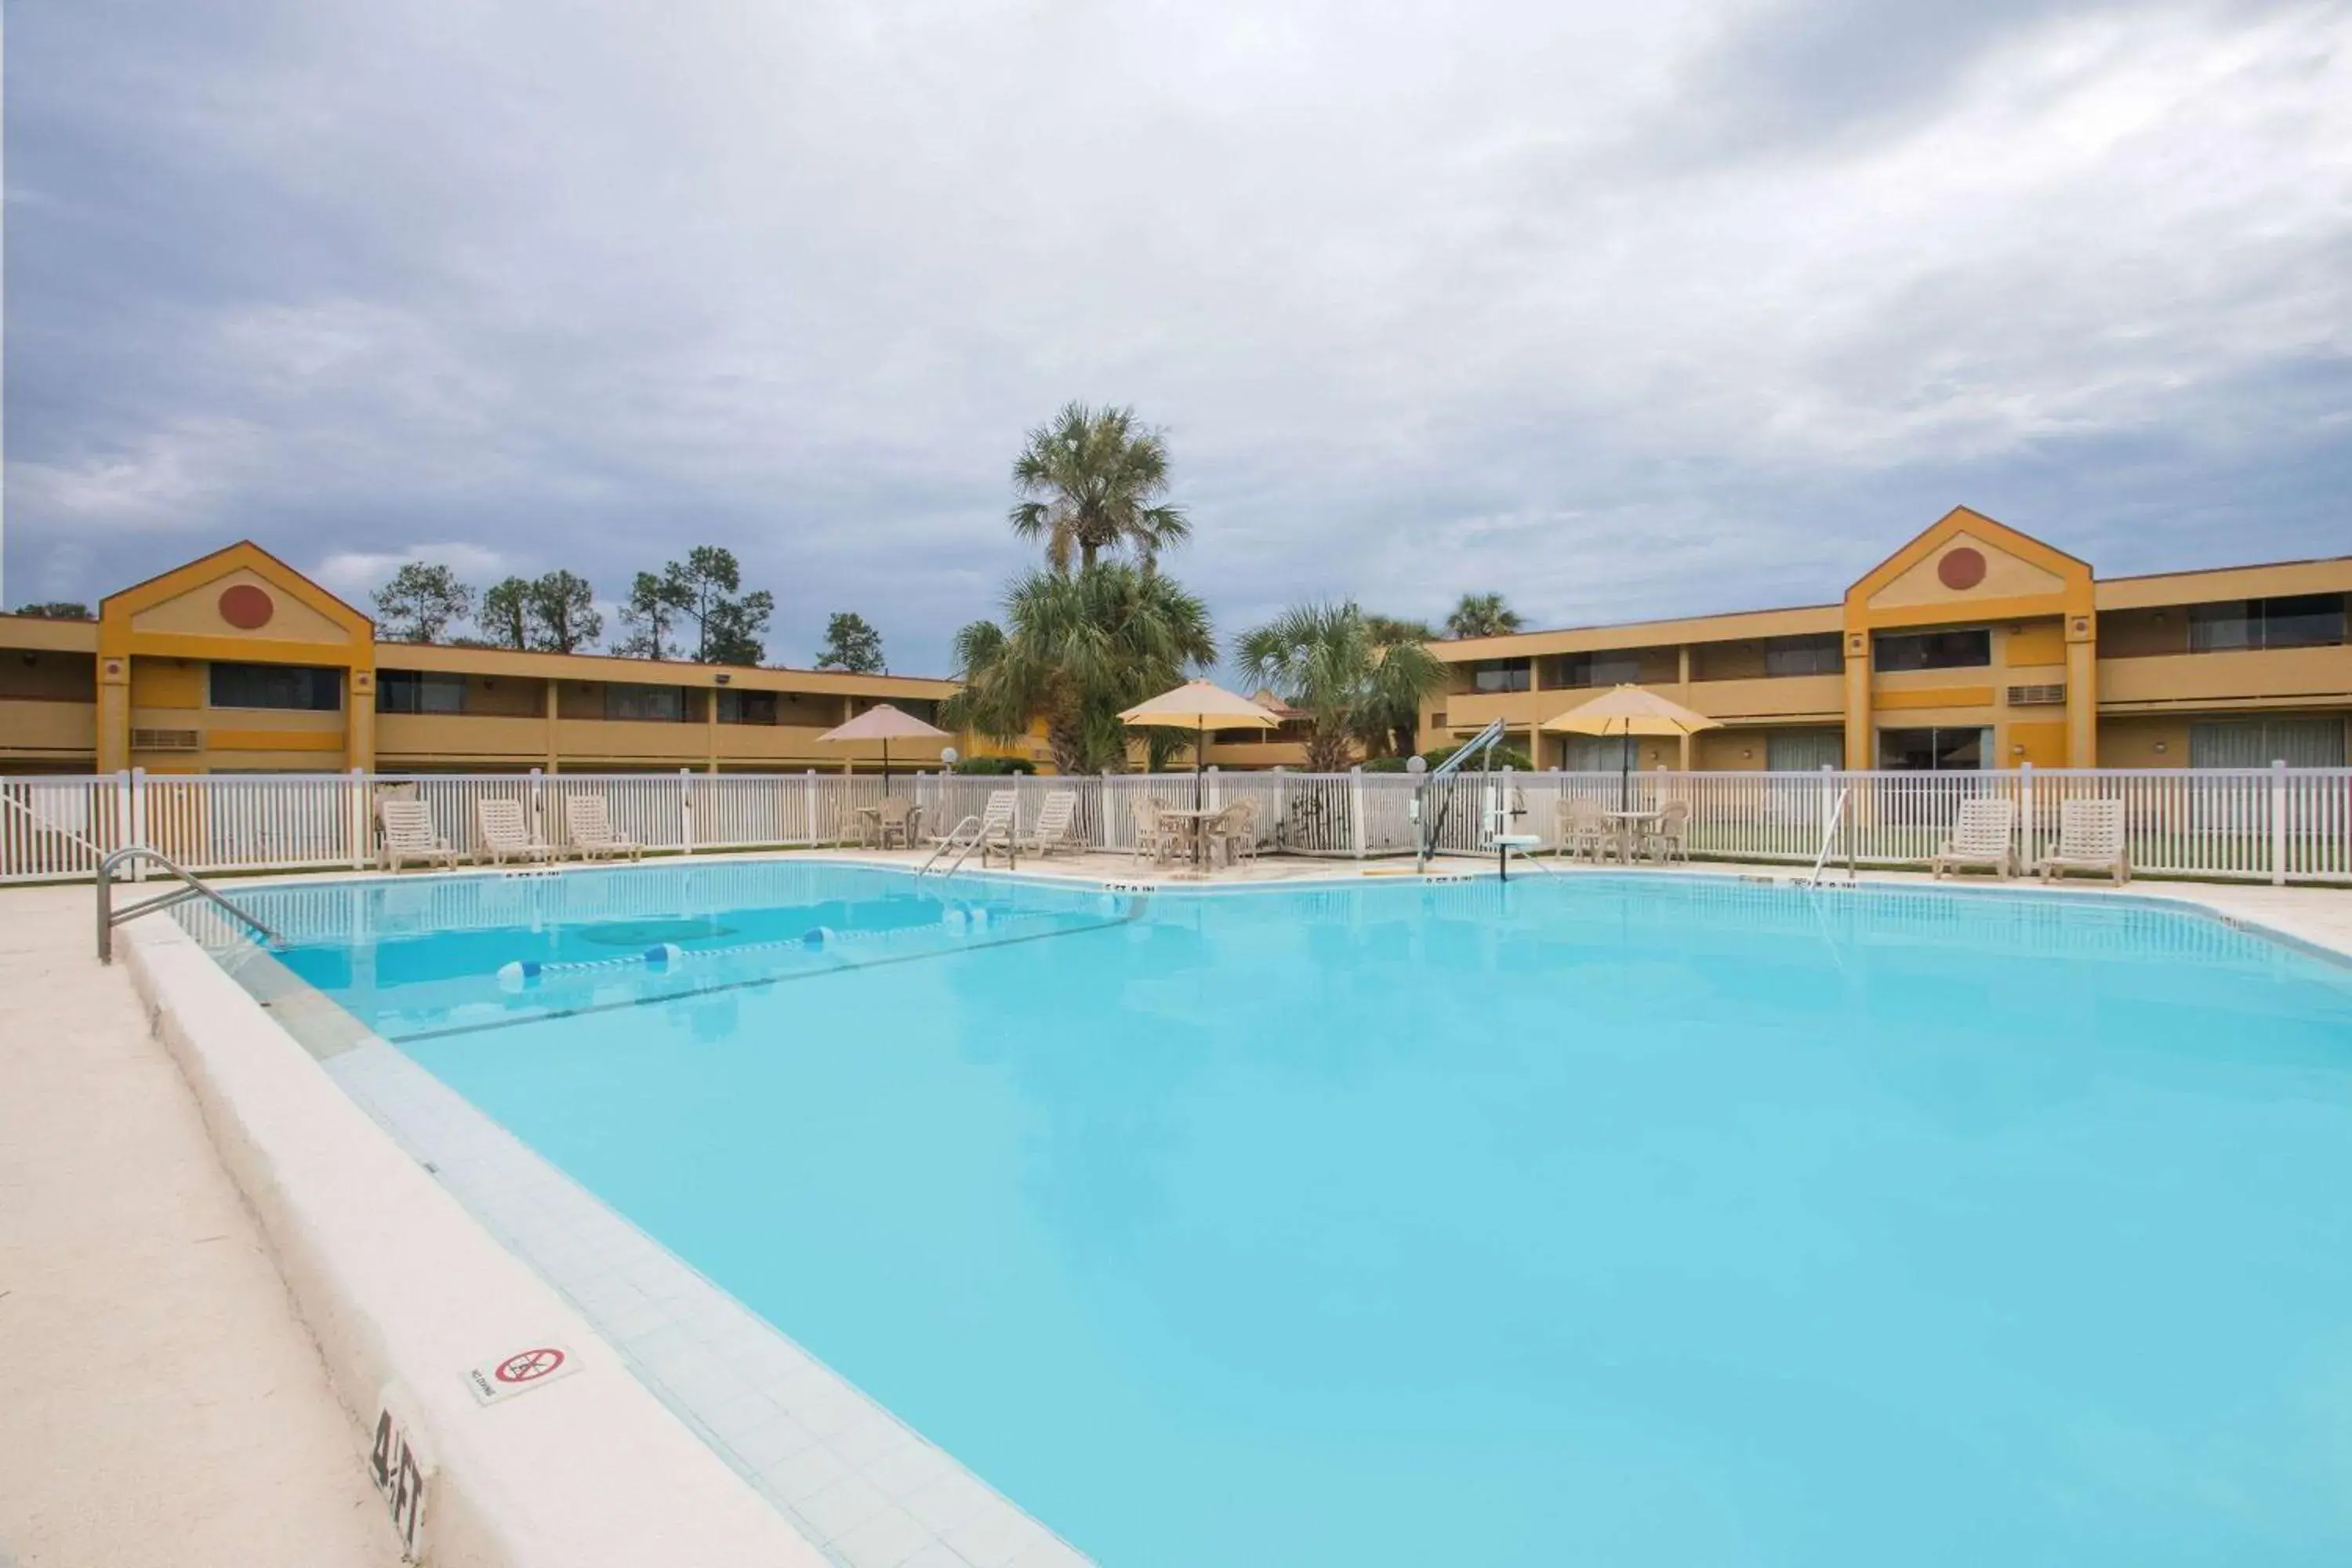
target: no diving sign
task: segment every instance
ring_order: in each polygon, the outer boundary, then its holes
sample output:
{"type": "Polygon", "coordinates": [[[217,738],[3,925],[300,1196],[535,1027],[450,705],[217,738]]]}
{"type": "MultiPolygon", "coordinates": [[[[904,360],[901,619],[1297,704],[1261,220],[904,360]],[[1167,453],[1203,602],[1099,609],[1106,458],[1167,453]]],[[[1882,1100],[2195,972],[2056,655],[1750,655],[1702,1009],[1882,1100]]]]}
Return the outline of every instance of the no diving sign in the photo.
{"type": "Polygon", "coordinates": [[[538,1345],[516,1351],[468,1369],[464,1377],[478,1403],[489,1405],[533,1390],[579,1369],[577,1360],[568,1350],[553,1345],[538,1345]]]}

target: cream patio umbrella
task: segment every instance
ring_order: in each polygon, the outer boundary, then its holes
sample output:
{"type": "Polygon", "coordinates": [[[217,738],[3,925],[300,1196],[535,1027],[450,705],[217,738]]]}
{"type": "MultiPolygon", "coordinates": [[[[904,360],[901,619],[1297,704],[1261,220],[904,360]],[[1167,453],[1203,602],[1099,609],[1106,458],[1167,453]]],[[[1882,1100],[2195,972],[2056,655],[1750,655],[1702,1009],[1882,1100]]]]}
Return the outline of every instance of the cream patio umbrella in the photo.
{"type": "Polygon", "coordinates": [[[1264,729],[1279,728],[1283,721],[1258,704],[1204,679],[1196,679],[1122,711],[1118,717],[1129,727],[1192,728],[1196,731],[1195,761],[1195,811],[1202,807],[1202,769],[1206,732],[1209,728],[1255,727],[1264,729]]]}
{"type": "Polygon", "coordinates": [[[889,742],[894,739],[950,739],[950,734],[886,702],[879,703],[816,738],[822,742],[881,742],[883,749],[883,784],[886,796],[889,790],[889,742]]]}
{"type": "MultiPolygon", "coordinates": [[[[1622,684],[1583,704],[1540,724],[1541,731],[1607,736],[1681,736],[1720,726],[1718,721],[1634,685],[1622,684]]],[[[1621,810],[1629,808],[1631,744],[1621,748],[1621,810]]]]}

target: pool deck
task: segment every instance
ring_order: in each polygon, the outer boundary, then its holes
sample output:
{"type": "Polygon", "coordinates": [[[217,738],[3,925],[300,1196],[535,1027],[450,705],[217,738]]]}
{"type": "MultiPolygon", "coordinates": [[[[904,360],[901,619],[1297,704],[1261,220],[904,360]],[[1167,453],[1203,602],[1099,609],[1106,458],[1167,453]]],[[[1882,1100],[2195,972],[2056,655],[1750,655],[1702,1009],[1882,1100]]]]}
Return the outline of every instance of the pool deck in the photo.
{"type": "Polygon", "coordinates": [[[391,1568],[400,1557],[364,1465],[356,1420],[334,1399],[316,1345],[297,1315],[271,1250],[216,1152],[186,1081],[151,1030],[128,976],[94,962],[88,886],[0,890],[0,1563],[244,1568],[277,1563],[333,1568],[391,1568]]]}
{"type": "MultiPolygon", "coordinates": [[[[127,974],[92,959],[88,885],[0,889],[0,1564],[225,1564],[386,1565],[399,1555],[364,1468],[360,1419],[335,1398],[317,1345],[294,1310],[276,1256],[217,1153],[189,1084],[153,1034],[127,974]]],[[[2352,889],[2138,881],[2125,889],[2082,879],[2063,884],[2067,896],[2159,900],[2212,911],[2352,958],[2352,889]]],[[[1206,878],[1101,853],[1021,861],[1021,876],[1184,888],[1395,879],[1402,864],[1270,859],[1206,878]]],[[[1703,862],[1635,875],[1793,878],[1795,867],[1703,862]]],[[[921,854],[845,851],[824,858],[912,868],[921,854]]],[[[1453,857],[1432,862],[1435,875],[1492,875],[1491,860],[1453,857]]],[[[1916,873],[1863,872],[1864,885],[1949,887],[1916,873]]],[[[2040,882],[1973,877],[1960,886],[2045,896],[2040,882]]],[[[1526,877],[1623,875],[1623,868],[1547,864],[1526,877]]]]}

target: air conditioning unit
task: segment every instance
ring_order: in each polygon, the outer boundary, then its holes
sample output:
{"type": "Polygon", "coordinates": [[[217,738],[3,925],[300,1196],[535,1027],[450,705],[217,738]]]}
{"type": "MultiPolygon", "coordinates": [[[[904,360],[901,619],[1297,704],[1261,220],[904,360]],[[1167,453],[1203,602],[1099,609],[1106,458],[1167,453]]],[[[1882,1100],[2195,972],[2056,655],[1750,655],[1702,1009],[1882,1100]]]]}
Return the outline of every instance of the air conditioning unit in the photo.
{"type": "Polygon", "coordinates": [[[199,731],[189,729],[133,728],[130,734],[131,750],[145,752],[195,752],[203,749],[202,735],[199,731]]]}
{"type": "Polygon", "coordinates": [[[2007,689],[2008,706],[2014,707],[2064,705],[2066,700],[2066,686],[2063,683],[2013,686],[2007,689]]]}

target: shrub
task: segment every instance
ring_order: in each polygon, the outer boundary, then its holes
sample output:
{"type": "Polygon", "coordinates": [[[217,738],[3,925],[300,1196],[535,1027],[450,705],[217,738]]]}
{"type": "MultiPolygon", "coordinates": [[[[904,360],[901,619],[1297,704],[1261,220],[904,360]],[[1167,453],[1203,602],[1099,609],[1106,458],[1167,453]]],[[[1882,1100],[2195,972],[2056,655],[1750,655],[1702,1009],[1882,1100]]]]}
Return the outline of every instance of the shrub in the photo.
{"type": "MultiPolygon", "coordinates": [[[[1465,765],[1473,768],[1486,767],[1498,770],[1506,766],[1520,772],[1534,772],[1527,752],[1509,744],[1498,744],[1492,748],[1486,759],[1465,765]]],[[[1459,745],[1433,749],[1423,754],[1433,770],[1461,749],[1459,745]]]]}
{"type": "Polygon", "coordinates": [[[979,756],[962,759],[956,763],[954,771],[960,774],[993,776],[1011,775],[1034,775],[1036,772],[1035,763],[1027,758],[1003,756],[979,756]]]}

